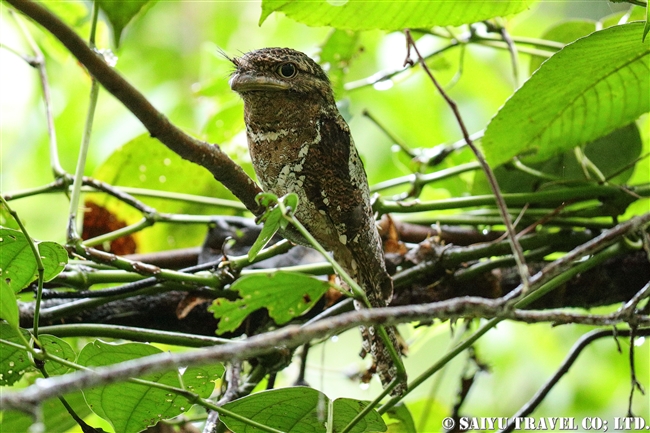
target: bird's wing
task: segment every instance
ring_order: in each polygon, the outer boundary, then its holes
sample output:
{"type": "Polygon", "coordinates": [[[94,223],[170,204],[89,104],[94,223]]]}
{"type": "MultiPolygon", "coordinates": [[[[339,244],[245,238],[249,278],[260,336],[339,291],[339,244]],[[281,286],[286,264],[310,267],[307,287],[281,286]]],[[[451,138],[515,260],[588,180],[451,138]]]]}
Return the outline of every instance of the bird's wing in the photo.
{"type": "Polygon", "coordinates": [[[304,184],[305,192],[317,209],[328,215],[335,227],[341,243],[346,244],[351,241],[360,233],[374,228],[374,221],[370,204],[366,175],[362,163],[354,146],[347,124],[341,118],[325,117],[319,119],[320,142],[310,145],[308,163],[314,167],[305,167],[306,178],[304,184]]]}

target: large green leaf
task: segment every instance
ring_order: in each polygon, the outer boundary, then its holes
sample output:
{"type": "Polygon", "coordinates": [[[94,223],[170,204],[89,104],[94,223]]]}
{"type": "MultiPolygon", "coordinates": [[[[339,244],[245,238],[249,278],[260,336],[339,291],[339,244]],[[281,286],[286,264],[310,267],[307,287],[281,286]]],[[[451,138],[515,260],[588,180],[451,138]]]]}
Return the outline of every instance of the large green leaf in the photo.
{"type": "Polygon", "coordinates": [[[127,24],[149,3],[154,3],[149,0],[131,0],[127,1],[115,0],[95,0],[106,15],[113,29],[113,34],[115,46],[119,46],[120,39],[123,31],[127,24]]]}
{"type": "MultiPolygon", "coordinates": [[[[43,422],[42,431],[49,433],[64,433],[68,431],[77,424],[68,411],[57,397],[45,401],[40,404],[40,409],[42,410],[43,422]]],[[[14,433],[31,431],[30,428],[34,423],[34,419],[28,414],[24,412],[14,411],[3,411],[0,431],[4,433],[14,433]]],[[[68,403],[79,417],[84,418],[92,413],[87,405],[81,392],[77,392],[72,394],[66,394],[63,396],[68,403]]]]}
{"type": "MultiPolygon", "coordinates": [[[[2,344],[0,344],[0,386],[8,386],[12,385],[23,376],[25,372],[33,369],[31,362],[26,349],[20,349],[2,344]]],[[[23,344],[23,341],[17,333],[18,331],[13,327],[4,323],[0,323],[0,338],[17,344],[23,344]]],[[[30,335],[24,330],[19,330],[28,341],[30,335]]]]}
{"type": "Polygon", "coordinates": [[[489,163],[495,167],[516,156],[527,156],[532,161],[540,161],[580,145],[590,142],[630,123],[642,114],[650,110],[650,42],[641,43],[642,23],[632,23],[599,31],[568,45],[544,63],[536,73],[510,98],[488,125],[482,144],[489,163]]]}
{"type": "MultiPolygon", "coordinates": [[[[206,169],[183,159],[146,133],[130,141],[117,150],[93,173],[93,177],[113,185],[180,193],[202,196],[234,199],[233,195],[217,182],[206,169]]],[[[184,225],[168,224],[157,224],[152,227],[136,234],[138,252],[146,252],[194,246],[201,243],[206,233],[206,226],[189,224],[184,225]]],[[[232,214],[236,212],[199,204],[162,198],[138,197],[145,203],[161,212],[187,214],[232,214]]],[[[106,197],[100,200],[99,196],[91,196],[91,200],[110,211],[127,224],[131,224],[142,219],[142,214],[123,202],[111,197],[106,197]]]]}
{"type": "MultiPolygon", "coordinates": [[[[188,410],[193,405],[186,398],[157,388],[152,388],[144,385],[129,382],[92,388],[84,391],[86,400],[94,412],[111,423],[116,431],[124,433],[139,432],[148,426],[152,426],[164,419],[172,418],[188,410]]],[[[139,343],[113,344],[97,340],[85,346],[79,355],[78,363],[88,367],[103,366],[136,359],[145,356],[161,353],[161,350],[153,346],[139,343]]],[[[182,375],[182,381],[184,388],[206,399],[214,389],[214,381],[222,376],[224,369],[221,363],[209,366],[187,368],[182,375]]],[[[155,373],[141,378],[176,387],[181,387],[178,371],[155,373]]]]}
{"type": "Polygon", "coordinates": [[[209,308],[216,318],[220,319],[217,333],[220,334],[237,329],[248,315],[261,308],[266,308],[276,323],[280,325],[285,323],[309,310],[329,288],[329,283],[299,273],[285,272],[274,272],[272,273],[248,275],[239,279],[231,286],[231,290],[239,291],[240,299],[232,301],[222,298],[216,299],[209,308]]]}
{"type": "Polygon", "coordinates": [[[6,321],[13,329],[18,329],[19,325],[19,312],[16,297],[14,291],[4,279],[0,279],[0,318],[6,321]]]}
{"type": "MultiPolygon", "coordinates": [[[[76,353],[72,347],[65,341],[55,336],[46,334],[39,336],[39,340],[44,349],[47,353],[69,361],[74,362],[76,358],[76,353]]],[[[48,360],[45,364],[45,371],[51,376],[64,374],[71,370],[71,368],[54,361],[48,360]]]]}
{"type": "Polygon", "coordinates": [[[284,0],[263,0],[260,26],[271,13],[278,11],[297,21],[313,26],[329,26],[340,29],[357,30],[379,29],[384,30],[401,30],[407,28],[429,28],[435,26],[452,26],[482,21],[490,18],[518,13],[528,8],[531,0],[509,0],[499,1],[473,0],[453,1],[435,0],[423,1],[419,0],[387,1],[343,0],[318,0],[314,1],[284,0]]]}
{"type": "MultiPolygon", "coordinates": [[[[629,180],[635,169],[635,162],[642,153],[643,145],[639,129],[636,123],[632,123],[592,142],[585,145],[583,149],[584,154],[611,184],[623,184],[629,180]]],[[[583,168],[574,151],[570,150],[554,156],[542,162],[527,164],[531,168],[551,177],[547,179],[541,179],[537,176],[506,166],[497,167],[494,171],[502,192],[515,193],[531,192],[539,189],[542,183],[548,182],[555,183],[561,182],[568,185],[587,181],[583,168]]],[[[472,194],[490,194],[490,187],[484,175],[480,174],[475,177],[472,194]]]]}
{"type": "MultiPolygon", "coordinates": [[[[334,432],[340,431],[369,403],[351,399],[339,399],[332,401],[324,394],[314,389],[305,387],[294,387],[260,392],[234,401],[226,404],[223,407],[241,416],[273,428],[289,433],[311,433],[326,432],[326,423],[329,417],[329,410],[334,411],[331,415],[334,432]]],[[[386,430],[386,426],[379,414],[374,410],[369,413],[350,431],[354,433],[371,432],[382,432],[386,430]]],[[[228,428],[235,433],[245,433],[260,432],[256,428],[223,414],[221,418],[228,428]]]]}
{"type": "Polygon", "coordinates": [[[388,427],[388,433],[416,433],[417,431],[413,418],[408,408],[403,403],[399,403],[388,410],[384,416],[389,418],[388,427]]]}
{"type": "MultiPolygon", "coordinates": [[[[597,22],[589,20],[573,20],[560,23],[554,26],[548,30],[542,35],[541,39],[559,42],[567,44],[574,41],[579,38],[586,36],[597,30],[597,22]]],[[[529,70],[531,73],[538,69],[546,58],[541,56],[531,55],[529,70]]]]}
{"type": "Polygon", "coordinates": [[[360,53],[361,49],[359,41],[359,33],[348,30],[334,30],[323,45],[321,49],[319,62],[327,69],[328,74],[335,97],[339,99],[343,93],[344,87],[344,78],[347,73],[351,62],[356,55],[360,53]]]}
{"type": "MultiPolygon", "coordinates": [[[[26,238],[22,232],[10,229],[0,228],[0,275],[5,283],[16,292],[20,291],[37,277],[37,262],[26,238]]],[[[37,244],[44,268],[44,281],[49,281],[63,270],[67,262],[67,253],[62,246],[53,242],[41,242],[37,244]]]]}

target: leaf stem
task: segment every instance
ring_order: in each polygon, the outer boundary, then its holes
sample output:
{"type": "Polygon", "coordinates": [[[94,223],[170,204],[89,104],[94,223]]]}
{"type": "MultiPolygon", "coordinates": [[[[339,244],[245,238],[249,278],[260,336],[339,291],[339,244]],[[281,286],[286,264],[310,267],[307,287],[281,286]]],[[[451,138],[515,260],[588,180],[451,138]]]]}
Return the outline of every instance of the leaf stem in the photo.
{"type": "MultiPolygon", "coordinates": [[[[55,178],[64,179],[68,177],[67,172],[61,167],[58,151],[58,147],[52,109],[51,96],[45,61],[45,56],[21,19],[11,11],[12,18],[14,18],[34,55],[28,62],[32,66],[36,68],[38,72],[42,90],[45,109],[49,144],[50,164],[55,178]]],[[[26,60],[24,56],[20,56],[26,60]]]]}
{"type": "MultiPolygon", "coordinates": [[[[363,289],[345,271],[318,242],[296,218],[291,214],[288,215],[283,209],[283,214],[288,221],[296,227],[296,228],[315,249],[322,254],[325,259],[331,264],[336,273],[349,287],[353,294],[353,297],[360,302],[367,308],[371,308],[371,307],[363,289]]],[[[347,293],[342,291],[346,295],[350,295],[347,293]]],[[[281,200],[277,203],[281,204],[281,200]]]]}
{"type": "MultiPolygon", "coordinates": [[[[581,186],[528,193],[512,193],[502,194],[504,202],[509,206],[540,205],[558,206],[567,201],[578,199],[584,200],[593,199],[606,200],[620,197],[624,194],[619,187],[614,186],[593,184],[591,185],[581,186]]],[[[478,196],[460,197],[426,202],[416,201],[404,201],[398,202],[380,199],[375,205],[376,210],[382,213],[411,213],[493,205],[495,200],[493,195],[476,195],[478,196]]],[[[629,187],[630,191],[642,197],[650,196],[650,184],[629,187]]]]}
{"type": "Polygon", "coordinates": [[[94,117],[99,91],[99,83],[92,77],[87,115],[77,163],[75,171],[70,200],[70,204],[67,234],[67,242],[71,245],[75,245],[80,241],[80,237],[77,231],[77,215],[80,208],[81,187],[83,183],[83,176],[86,164],[86,160],[89,147],[94,117]]]}
{"type": "Polygon", "coordinates": [[[416,190],[427,184],[431,183],[461,174],[469,171],[473,171],[481,168],[479,163],[475,162],[471,162],[425,174],[418,174],[417,176],[414,174],[391,179],[387,181],[376,184],[371,187],[371,192],[377,192],[397,186],[408,184],[412,184],[416,190]]]}
{"type": "MultiPolygon", "coordinates": [[[[42,297],[44,274],[44,265],[38,249],[35,243],[29,234],[17,213],[11,208],[6,200],[0,194],[0,203],[2,203],[16,222],[24,235],[27,242],[37,264],[37,289],[33,322],[33,334],[35,339],[38,339],[40,311],[42,297]]],[[[24,339],[19,329],[16,329],[19,335],[24,339]]],[[[26,340],[27,346],[30,347],[26,340]]]]}
{"type": "Polygon", "coordinates": [[[105,324],[67,324],[59,325],[45,326],[41,328],[41,332],[53,335],[61,338],[68,337],[101,337],[144,342],[148,342],[180,346],[189,347],[208,347],[220,344],[234,343],[236,340],[183,333],[166,331],[151,329],[126,326],[105,324]]]}
{"type": "Polygon", "coordinates": [[[169,191],[163,191],[157,190],[123,186],[115,186],[126,193],[136,196],[139,196],[165,199],[212,206],[228,208],[243,211],[248,210],[241,202],[213,197],[208,197],[169,191]]]}

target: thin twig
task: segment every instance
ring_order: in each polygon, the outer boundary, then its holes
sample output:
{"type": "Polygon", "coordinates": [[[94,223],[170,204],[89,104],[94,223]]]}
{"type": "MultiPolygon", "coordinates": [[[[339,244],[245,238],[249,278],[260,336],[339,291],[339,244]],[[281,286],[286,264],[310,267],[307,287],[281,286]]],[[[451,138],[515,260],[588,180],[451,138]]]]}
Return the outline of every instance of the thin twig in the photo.
{"type": "MultiPolygon", "coordinates": [[[[515,427],[514,420],[531,414],[545,398],[551,390],[568,371],[575,362],[582,351],[590,344],[594,341],[601,338],[615,336],[613,335],[626,336],[632,335],[630,330],[616,330],[616,335],[614,330],[609,329],[607,330],[598,330],[592,331],[584,335],[574,344],[569,353],[556,372],[536,394],[531,400],[527,403],[511,418],[513,421],[504,429],[498,433],[505,433],[512,432],[515,427]]],[[[646,336],[650,335],[650,329],[639,329],[637,335],[641,335],[646,336]]]]}
{"type": "Polygon", "coordinates": [[[644,390],[641,384],[638,380],[636,374],[634,350],[635,350],[635,338],[638,334],[638,330],[636,326],[632,326],[630,330],[630,344],[628,356],[630,368],[630,375],[631,385],[630,392],[628,400],[628,404],[627,417],[635,417],[632,410],[634,393],[638,389],[643,396],[645,394],[644,390]]]}
{"type": "MultiPolygon", "coordinates": [[[[242,363],[240,361],[229,364],[226,374],[227,376],[227,386],[226,390],[219,401],[215,404],[218,406],[222,406],[237,398],[239,393],[239,385],[242,369],[242,363]]],[[[217,433],[220,423],[219,412],[213,410],[209,412],[206,422],[203,429],[203,433],[217,433]]]]}
{"type": "Polygon", "coordinates": [[[363,111],[362,115],[366,117],[373,123],[396,145],[410,158],[414,158],[417,156],[415,152],[393,134],[374,116],[373,116],[367,109],[363,111]]]}
{"type": "Polygon", "coordinates": [[[113,69],[70,28],[54,15],[38,3],[30,0],[7,0],[8,3],[31,18],[55,36],[99,82],[142,122],[152,136],[183,158],[196,163],[209,170],[211,174],[243,202],[248,209],[256,215],[263,211],[254,198],[261,191],[244,170],[225,154],[218,145],[212,145],[190,136],[171,123],[168,118],[161,113],[137,90],[113,69]]]}
{"type": "MultiPolygon", "coordinates": [[[[595,184],[583,186],[543,191],[532,193],[513,193],[501,194],[508,206],[543,205],[556,207],[567,201],[578,199],[584,201],[591,199],[612,200],[626,193],[621,191],[618,187],[610,185],[600,185],[595,184]]],[[[412,213],[493,205],[495,200],[493,195],[475,195],[477,196],[460,197],[431,201],[420,201],[416,200],[397,202],[380,199],[375,202],[375,210],[381,213],[412,213]]],[[[631,187],[630,191],[642,197],[650,197],[650,183],[631,187]]],[[[608,214],[601,213],[602,217],[608,214]]]]}
{"type": "MultiPolygon", "coordinates": [[[[530,287],[537,288],[574,266],[576,261],[585,256],[592,255],[616,242],[629,233],[636,231],[650,223],[650,212],[642,215],[635,217],[609,230],[607,230],[595,238],[579,246],[561,258],[553,262],[534,275],[530,279],[530,287]]],[[[517,288],[506,295],[503,299],[508,302],[512,303],[525,292],[526,287],[521,283],[517,288]]]]}
{"type": "MultiPolygon", "coordinates": [[[[55,178],[67,178],[67,173],[62,167],[59,159],[57,139],[54,124],[50,89],[45,61],[45,57],[39,47],[22,21],[10,10],[11,14],[14,18],[34,55],[28,62],[32,66],[37,69],[43,93],[43,97],[45,108],[50,155],[50,164],[55,178]]],[[[27,59],[25,56],[20,57],[27,59]]]]}
{"type": "Polygon", "coordinates": [[[407,63],[410,59],[410,47],[414,50],[418,58],[420,64],[438,91],[445,100],[452,110],[465,140],[474,153],[478,161],[481,165],[490,185],[506,229],[513,253],[524,289],[523,289],[524,294],[528,289],[528,281],[530,277],[527,267],[523,251],[517,239],[515,230],[505,202],[501,193],[495,176],[491,168],[487,163],[481,151],[475,146],[465,125],[457,105],[447,94],[435,78],[420,53],[415,42],[412,37],[408,28],[405,32],[407,40],[408,53],[407,54],[407,63]]]}
{"type": "MultiPolygon", "coordinates": [[[[37,290],[34,310],[33,327],[33,335],[34,339],[38,340],[39,330],[40,308],[41,306],[45,268],[38,248],[36,244],[29,234],[26,228],[19,217],[16,211],[11,208],[6,200],[0,195],[0,204],[4,206],[15,221],[19,227],[30,249],[36,263],[37,277],[37,290]]],[[[22,338],[22,333],[18,332],[18,333],[22,338]]]]}

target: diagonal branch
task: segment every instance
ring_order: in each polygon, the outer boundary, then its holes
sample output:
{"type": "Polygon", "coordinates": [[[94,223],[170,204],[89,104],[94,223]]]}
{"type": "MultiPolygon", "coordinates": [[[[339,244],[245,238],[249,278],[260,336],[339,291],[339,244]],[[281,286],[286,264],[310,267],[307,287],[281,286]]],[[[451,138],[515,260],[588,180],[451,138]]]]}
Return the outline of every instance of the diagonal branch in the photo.
{"type": "MultiPolygon", "coordinates": [[[[292,325],[273,331],[251,337],[243,341],[236,341],[198,351],[178,353],[163,353],[96,369],[91,372],[79,372],[38,381],[34,384],[18,391],[8,391],[0,394],[0,407],[4,410],[11,409],[24,410],[38,404],[46,399],[73,391],[98,385],[112,383],[155,372],[170,370],[181,366],[200,365],[221,361],[235,362],[239,360],[249,359],[276,351],[280,347],[297,347],[315,339],[334,334],[362,325],[380,324],[388,326],[415,321],[427,321],[434,317],[443,320],[461,317],[471,318],[490,317],[500,320],[516,317],[523,312],[519,310],[504,311],[502,301],[471,297],[465,297],[436,303],[401,307],[364,309],[325,319],[302,326],[292,325]]],[[[646,327],[650,323],[647,318],[639,317],[639,325],[646,327]]],[[[647,332],[642,330],[647,328],[639,328],[638,332],[647,332]]]]}
{"type": "Polygon", "coordinates": [[[411,47],[417,55],[418,61],[438,91],[451,109],[457,121],[462,133],[464,140],[473,152],[482,168],[487,178],[493,193],[495,200],[508,234],[508,237],[522,282],[524,288],[523,292],[527,292],[530,276],[529,271],[527,267],[523,251],[519,242],[506,204],[502,194],[499,188],[497,180],[491,168],[487,163],[482,153],[476,146],[471,138],[460,113],[457,105],[449,96],[435,78],[419,51],[410,31],[406,28],[405,33],[407,41],[407,58],[405,63],[412,62],[410,58],[411,47]]]}
{"type": "Polygon", "coordinates": [[[73,30],[40,4],[29,0],[7,0],[7,2],[45,28],[52,34],[68,49],[96,80],[138,118],[152,136],[183,158],[203,166],[220,182],[242,201],[251,212],[258,214],[261,210],[254,198],[261,190],[247,174],[227,155],[217,145],[213,145],[190,136],[171,123],[168,118],[154,108],[152,104],[134,87],[117,72],[108,65],[98,53],[90,48],[73,30]]]}
{"type": "MultiPolygon", "coordinates": [[[[535,395],[532,399],[521,408],[515,415],[510,418],[510,422],[505,429],[499,431],[498,433],[505,433],[512,432],[516,428],[515,420],[520,419],[529,415],[535,410],[553,388],[575,363],[578,357],[586,347],[594,341],[598,339],[606,337],[627,336],[631,336],[634,331],[623,329],[604,329],[592,331],[582,336],[574,345],[565,359],[555,373],[535,395]]],[[[635,334],[645,336],[650,334],[650,329],[644,329],[635,334]]]]}

